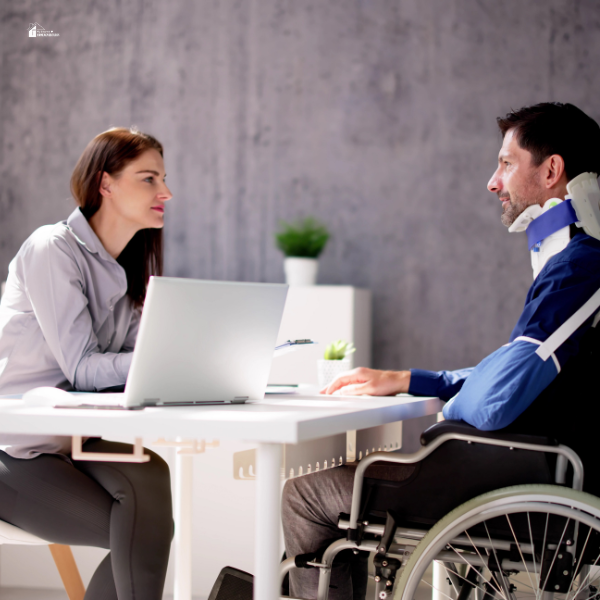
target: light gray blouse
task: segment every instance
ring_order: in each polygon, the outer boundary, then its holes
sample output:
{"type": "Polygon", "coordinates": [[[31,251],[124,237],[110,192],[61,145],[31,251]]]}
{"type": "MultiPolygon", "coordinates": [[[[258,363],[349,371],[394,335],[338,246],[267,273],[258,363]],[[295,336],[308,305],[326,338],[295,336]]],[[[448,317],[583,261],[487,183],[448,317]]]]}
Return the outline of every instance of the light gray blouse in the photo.
{"type": "MultiPolygon", "coordinates": [[[[0,303],[0,394],[23,393],[38,386],[51,386],[69,390],[94,391],[126,383],[139,325],[140,311],[134,308],[126,293],[127,283],[125,271],[107,252],[78,207],[65,222],[40,227],[26,240],[10,264],[5,292],[0,303]]],[[[32,436],[0,434],[0,447],[15,458],[31,458],[41,453],[70,453],[70,437],[32,436]]]]}

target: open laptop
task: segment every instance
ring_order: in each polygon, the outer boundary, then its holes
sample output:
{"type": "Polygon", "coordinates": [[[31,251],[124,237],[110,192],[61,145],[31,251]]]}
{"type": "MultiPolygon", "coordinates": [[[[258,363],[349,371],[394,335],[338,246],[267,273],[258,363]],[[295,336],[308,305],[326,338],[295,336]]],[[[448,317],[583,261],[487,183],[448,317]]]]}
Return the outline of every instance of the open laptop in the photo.
{"type": "Polygon", "coordinates": [[[264,398],[268,378],[287,293],[288,286],[283,284],[241,283],[151,276],[129,374],[123,394],[72,394],[71,398],[80,402],[80,406],[94,405],[133,408],[152,406],[240,403],[264,398]]]}

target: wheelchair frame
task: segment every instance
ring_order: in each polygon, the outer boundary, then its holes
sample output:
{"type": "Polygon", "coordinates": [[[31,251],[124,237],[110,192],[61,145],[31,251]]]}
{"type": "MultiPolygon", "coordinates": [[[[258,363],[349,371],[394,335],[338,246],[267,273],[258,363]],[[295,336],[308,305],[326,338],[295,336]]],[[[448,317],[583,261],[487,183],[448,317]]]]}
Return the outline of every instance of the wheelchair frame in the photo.
{"type": "MultiPolygon", "coordinates": [[[[572,465],[573,471],[572,489],[579,492],[583,489],[584,471],[582,461],[574,451],[567,446],[530,443],[505,439],[478,436],[478,434],[450,433],[441,434],[415,453],[405,455],[380,451],[369,454],[359,462],[355,475],[352,498],[350,519],[339,519],[338,526],[348,537],[332,543],[325,551],[319,562],[315,561],[305,562],[307,566],[316,568],[320,571],[317,600],[327,600],[332,566],[336,555],[343,550],[351,549],[355,552],[364,551],[375,553],[375,567],[376,599],[386,600],[392,591],[397,571],[405,564],[415,547],[430,530],[424,529],[397,527],[388,514],[388,522],[384,525],[365,522],[359,523],[359,517],[365,471],[371,465],[376,462],[382,462],[398,464],[413,464],[421,461],[446,442],[454,440],[516,449],[557,454],[557,460],[555,474],[555,483],[564,486],[568,462],[572,465]],[[362,539],[364,533],[381,536],[381,542],[362,539]],[[393,558],[387,555],[399,556],[401,559],[393,558]]],[[[301,566],[296,561],[297,557],[290,557],[281,563],[280,572],[281,583],[288,572],[301,566]]],[[[458,590],[460,581],[456,575],[448,571],[449,578],[458,590]]],[[[434,600],[440,600],[442,596],[434,591],[434,600]]]]}

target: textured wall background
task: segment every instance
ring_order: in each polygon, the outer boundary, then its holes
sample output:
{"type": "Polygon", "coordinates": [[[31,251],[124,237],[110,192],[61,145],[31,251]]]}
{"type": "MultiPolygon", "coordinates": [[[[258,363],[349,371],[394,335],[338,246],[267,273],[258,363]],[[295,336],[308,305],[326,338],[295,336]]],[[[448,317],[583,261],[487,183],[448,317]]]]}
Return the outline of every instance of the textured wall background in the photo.
{"type": "Polygon", "coordinates": [[[165,143],[168,181],[175,196],[167,212],[167,274],[193,277],[274,282],[283,281],[282,258],[271,240],[279,219],[313,214],[329,224],[334,238],[322,258],[320,282],[368,287],[374,291],[374,362],[379,367],[453,368],[473,364],[506,340],[518,315],[531,278],[524,236],[509,236],[499,221],[500,202],[485,190],[500,144],[494,118],[513,107],[546,100],[570,101],[600,119],[600,81],[596,75],[600,41],[600,6],[596,1],[448,0],[209,0],[86,1],[46,0],[39,2],[6,0],[0,4],[0,278],[24,238],[37,226],[65,218],[72,209],[68,186],[71,170],[88,140],[109,126],[136,124],[165,143]],[[28,39],[28,24],[35,21],[61,37],[28,39]]]}

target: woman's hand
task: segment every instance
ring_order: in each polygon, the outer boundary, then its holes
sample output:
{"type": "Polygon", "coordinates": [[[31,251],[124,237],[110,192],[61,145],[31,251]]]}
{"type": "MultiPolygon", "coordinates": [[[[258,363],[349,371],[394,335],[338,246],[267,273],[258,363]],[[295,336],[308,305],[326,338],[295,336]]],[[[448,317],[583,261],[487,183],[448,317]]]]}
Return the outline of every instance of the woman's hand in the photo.
{"type": "Polygon", "coordinates": [[[391,396],[401,393],[407,393],[410,385],[410,371],[385,371],[359,367],[340,375],[328,386],[322,389],[319,393],[326,394],[332,394],[338,390],[345,388],[343,391],[344,395],[358,395],[391,396]]]}

